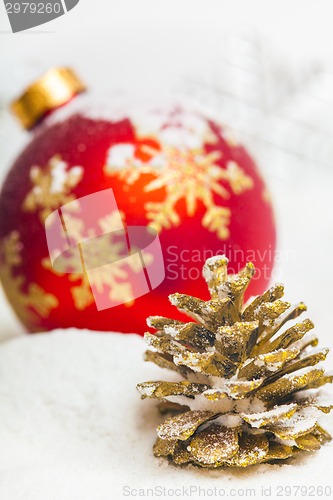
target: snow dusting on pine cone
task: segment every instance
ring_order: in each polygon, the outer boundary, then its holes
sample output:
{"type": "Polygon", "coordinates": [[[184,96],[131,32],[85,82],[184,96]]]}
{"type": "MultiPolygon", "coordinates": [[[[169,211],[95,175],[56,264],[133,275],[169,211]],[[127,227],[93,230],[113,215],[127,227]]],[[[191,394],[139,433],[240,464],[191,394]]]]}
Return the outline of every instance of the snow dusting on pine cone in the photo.
{"type": "Polygon", "coordinates": [[[180,381],[149,381],[136,385],[143,398],[158,398],[160,412],[171,415],[157,429],[158,436],[154,446],[154,455],[168,457],[176,464],[192,463],[204,467],[234,466],[243,467],[259,463],[287,459],[302,450],[309,451],[317,450],[332,437],[317,423],[320,414],[329,412],[333,406],[317,389],[323,385],[332,382],[333,376],[325,374],[322,364],[329,349],[313,349],[319,343],[316,337],[308,333],[314,326],[310,319],[292,323],[289,328],[282,329],[286,323],[297,318],[307,307],[302,303],[294,306],[283,300],[284,287],[277,283],[263,294],[244,305],[243,295],[255,271],[253,264],[249,263],[237,274],[227,274],[228,259],[223,255],[207,259],[203,269],[203,275],[208,285],[211,297],[209,301],[177,293],[169,297],[172,304],[194,320],[186,323],[158,316],[148,317],[148,325],[156,329],[156,334],[146,333],[145,338],[151,349],[146,351],[145,359],[177,373],[180,381]]]}

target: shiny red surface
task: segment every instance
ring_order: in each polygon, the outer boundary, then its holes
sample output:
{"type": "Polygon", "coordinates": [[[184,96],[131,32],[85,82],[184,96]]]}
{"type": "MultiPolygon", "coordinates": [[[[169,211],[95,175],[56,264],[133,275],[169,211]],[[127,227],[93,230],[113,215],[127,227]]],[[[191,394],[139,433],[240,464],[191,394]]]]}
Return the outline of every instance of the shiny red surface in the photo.
{"type": "MultiPolygon", "coordinates": [[[[181,225],[162,230],[160,236],[166,267],[166,278],[160,286],[148,294],[136,300],[133,306],[124,305],[98,312],[95,303],[83,310],[76,310],[70,288],[73,284],[66,275],[59,276],[41,266],[41,262],[48,254],[44,227],[36,214],[22,211],[22,203],[31,186],[29,174],[32,165],[44,166],[55,153],[71,166],[79,165],[84,168],[84,178],[73,191],[76,197],[81,197],[93,192],[112,187],[120,210],[125,213],[127,225],[146,225],[147,221],[143,207],[146,201],[162,201],[165,195],[165,188],[146,193],[143,188],[154,176],[150,174],[141,175],[138,181],[124,190],[126,182],[114,176],[106,176],[103,170],[109,145],[125,142],[137,144],[137,156],[145,159],[129,118],[115,123],[104,120],[96,120],[73,114],[69,119],[50,126],[42,125],[33,136],[31,141],[14,163],[4,184],[0,198],[0,240],[14,230],[19,231],[22,242],[22,265],[14,272],[26,276],[26,283],[32,282],[37,283],[47,292],[57,295],[60,306],[52,310],[47,318],[40,318],[36,324],[26,324],[28,330],[74,327],[108,331],[136,332],[142,335],[146,329],[146,317],[155,314],[185,319],[169,302],[167,296],[175,291],[208,299],[208,292],[204,281],[200,276],[205,257],[224,250],[230,261],[230,268],[237,271],[246,263],[248,252],[253,250],[256,257],[255,263],[259,274],[252,282],[246,296],[262,293],[267,286],[273,264],[272,257],[275,247],[275,223],[271,205],[264,197],[265,185],[253,160],[242,146],[230,147],[221,134],[218,126],[211,122],[211,126],[218,138],[217,144],[206,144],[206,152],[219,149],[223,154],[220,164],[223,168],[228,160],[234,160],[254,181],[254,188],[238,195],[233,194],[226,182],[224,186],[231,194],[227,201],[214,195],[216,202],[231,209],[230,239],[223,241],[202,226],[203,206],[199,203],[194,216],[188,216],[185,204],[182,200],[177,203],[177,211],[181,217],[181,225]],[[199,253],[203,256],[200,261],[193,257],[199,253]],[[243,250],[245,254],[238,253],[234,250],[243,250]]],[[[151,146],[159,148],[152,139],[151,146]]]]}

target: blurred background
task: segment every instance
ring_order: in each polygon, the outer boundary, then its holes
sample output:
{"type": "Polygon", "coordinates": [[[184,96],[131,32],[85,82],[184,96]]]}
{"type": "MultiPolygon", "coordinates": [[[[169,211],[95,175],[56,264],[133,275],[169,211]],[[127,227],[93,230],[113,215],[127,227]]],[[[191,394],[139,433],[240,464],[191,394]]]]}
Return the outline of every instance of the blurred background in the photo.
{"type": "MultiPolygon", "coordinates": [[[[12,35],[3,2],[0,6],[0,184],[13,160],[29,138],[29,134],[22,131],[8,110],[9,103],[24,87],[52,65],[70,65],[97,94],[117,95],[119,91],[157,96],[170,93],[185,97],[216,116],[231,129],[255,157],[272,193],[278,225],[278,255],[273,280],[284,282],[287,288],[286,296],[293,302],[303,300],[309,305],[309,313],[315,322],[323,343],[332,348],[330,305],[333,274],[330,258],[333,239],[333,203],[331,191],[333,183],[333,53],[331,21],[333,17],[332,1],[326,0],[279,1],[239,0],[190,0],[159,2],[152,0],[133,1],[129,0],[80,0],[79,4],[68,14],[38,28],[12,35]]],[[[1,295],[2,336],[16,335],[23,332],[1,295]]]]}

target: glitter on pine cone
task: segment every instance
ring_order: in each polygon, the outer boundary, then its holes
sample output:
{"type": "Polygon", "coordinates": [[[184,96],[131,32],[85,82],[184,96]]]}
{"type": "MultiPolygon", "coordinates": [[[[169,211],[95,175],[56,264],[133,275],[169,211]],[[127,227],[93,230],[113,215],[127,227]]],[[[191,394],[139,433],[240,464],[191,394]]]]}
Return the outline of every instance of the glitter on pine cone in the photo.
{"type": "Polygon", "coordinates": [[[192,463],[204,467],[234,466],[243,467],[260,463],[287,459],[302,450],[315,451],[332,438],[318,423],[319,414],[329,413],[333,406],[317,389],[324,384],[332,382],[333,376],[325,374],[324,368],[317,364],[326,359],[328,349],[313,349],[319,343],[316,337],[308,333],[314,326],[308,318],[281,332],[282,327],[290,320],[296,319],[307,308],[303,303],[293,306],[282,299],[284,288],[279,283],[243,306],[243,295],[254,273],[254,266],[250,262],[237,274],[227,274],[228,259],[224,256],[217,256],[207,260],[203,269],[203,275],[208,285],[211,297],[209,301],[177,293],[169,297],[171,303],[195,321],[186,323],[159,316],[148,317],[148,325],[158,330],[156,334],[146,333],[145,338],[152,350],[146,350],[145,359],[163,368],[174,370],[180,377],[180,381],[148,381],[136,385],[143,398],[158,398],[160,413],[172,415],[156,429],[158,436],[154,446],[154,455],[168,457],[176,464],[192,463]]]}

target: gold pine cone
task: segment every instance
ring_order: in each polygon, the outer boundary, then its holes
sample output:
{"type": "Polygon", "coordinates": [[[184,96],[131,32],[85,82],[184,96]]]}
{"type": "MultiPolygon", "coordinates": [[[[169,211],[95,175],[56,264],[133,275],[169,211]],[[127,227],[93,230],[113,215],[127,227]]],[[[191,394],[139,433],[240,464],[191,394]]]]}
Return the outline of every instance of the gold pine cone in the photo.
{"type": "Polygon", "coordinates": [[[245,305],[243,301],[244,293],[254,273],[254,266],[250,262],[237,274],[227,274],[228,260],[224,255],[207,259],[202,270],[212,298],[208,301],[177,293],[169,297],[172,304],[194,320],[186,323],[158,316],[147,318],[148,325],[156,329],[156,334],[146,333],[145,338],[151,349],[146,351],[145,359],[161,367],[177,372],[179,381],[148,381],[136,385],[143,398],[158,398],[160,412],[172,414],[158,427],[154,455],[168,457],[176,464],[192,463],[204,467],[214,468],[224,466],[244,467],[255,464],[287,459],[302,450],[315,451],[332,438],[317,422],[320,413],[328,413],[333,407],[318,390],[320,386],[333,381],[319,363],[325,360],[329,349],[313,349],[319,343],[316,337],[308,333],[314,326],[309,318],[293,324],[290,328],[282,329],[286,323],[297,318],[307,307],[302,303],[293,306],[282,299],[285,290],[281,284],[277,284],[245,305]]]}

